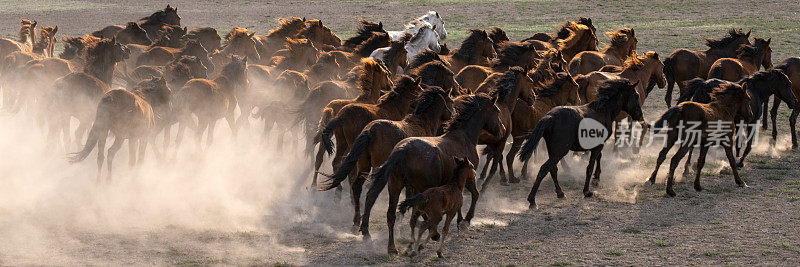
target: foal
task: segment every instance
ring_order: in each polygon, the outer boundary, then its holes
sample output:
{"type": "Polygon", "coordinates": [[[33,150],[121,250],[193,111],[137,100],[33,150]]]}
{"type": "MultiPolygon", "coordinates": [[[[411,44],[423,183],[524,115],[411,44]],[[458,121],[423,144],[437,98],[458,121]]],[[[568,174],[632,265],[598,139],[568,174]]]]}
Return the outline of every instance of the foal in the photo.
{"type": "Polygon", "coordinates": [[[461,208],[463,200],[462,192],[468,179],[475,179],[475,174],[474,167],[468,159],[464,158],[454,157],[456,164],[453,174],[445,185],[428,189],[423,192],[405,200],[399,204],[399,213],[404,214],[410,208],[414,208],[411,217],[410,225],[413,239],[411,256],[417,255],[422,247],[429,240],[439,241],[439,246],[436,252],[439,258],[443,258],[442,253],[442,248],[450,227],[451,220],[458,214],[458,221],[462,220],[461,208]],[[418,234],[414,237],[415,228],[418,217],[423,214],[426,216],[418,234]],[[437,229],[443,215],[447,215],[442,232],[441,239],[437,229]],[[426,229],[429,233],[425,240],[420,240],[426,229]]]}

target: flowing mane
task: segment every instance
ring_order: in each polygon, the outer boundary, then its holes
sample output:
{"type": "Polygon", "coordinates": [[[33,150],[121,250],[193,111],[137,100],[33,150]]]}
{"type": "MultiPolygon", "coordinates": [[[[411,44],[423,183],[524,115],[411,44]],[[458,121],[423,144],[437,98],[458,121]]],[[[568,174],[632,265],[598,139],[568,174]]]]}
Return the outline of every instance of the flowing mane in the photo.
{"type": "Polygon", "coordinates": [[[467,125],[470,120],[477,114],[479,114],[483,111],[481,107],[481,98],[488,99],[489,97],[488,95],[481,93],[474,95],[463,96],[459,99],[463,99],[461,105],[456,105],[455,110],[455,115],[453,119],[447,123],[444,129],[445,133],[463,128],[467,125]]]}
{"type": "Polygon", "coordinates": [[[356,47],[353,53],[358,55],[362,57],[368,57],[375,50],[379,48],[385,47],[389,45],[391,39],[387,33],[383,32],[371,32],[371,37],[356,47]]]}
{"type": "Polygon", "coordinates": [[[559,93],[564,83],[568,82],[571,78],[568,73],[562,72],[555,74],[554,80],[549,84],[537,92],[536,97],[548,97],[553,96],[559,93]]]}
{"type": "Polygon", "coordinates": [[[596,110],[604,110],[617,108],[619,104],[617,100],[620,96],[619,88],[625,88],[631,86],[630,80],[622,78],[615,79],[609,80],[602,83],[598,89],[597,94],[597,99],[588,104],[589,108],[596,110]]]}
{"type": "Polygon", "coordinates": [[[716,39],[704,38],[706,42],[706,46],[713,48],[722,48],[726,47],[732,43],[733,43],[738,39],[748,34],[743,33],[741,29],[737,30],[733,28],[729,28],[726,36],[716,39]]]}
{"type": "Polygon", "coordinates": [[[480,40],[484,38],[488,38],[487,32],[477,29],[469,29],[470,35],[462,42],[460,47],[454,50],[453,57],[455,57],[468,62],[474,62],[476,54],[475,51],[477,48],[477,44],[480,40]]]}
{"type": "Polygon", "coordinates": [[[233,29],[224,36],[224,38],[226,42],[230,42],[235,39],[240,38],[250,38],[249,35],[250,34],[248,29],[239,27],[234,27],[233,29]]]}
{"type": "Polygon", "coordinates": [[[394,101],[407,94],[408,87],[411,87],[412,83],[414,86],[417,82],[412,78],[406,75],[402,75],[396,83],[392,90],[387,93],[379,99],[378,104],[386,103],[389,102],[394,101]]]}
{"type": "Polygon", "coordinates": [[[495,90],[492,91],[491,94],[494,98],[496,96],[498,100],[497,103],[502,103],[506,101],[508,96],[516,87],[519,81],[518,75],[525,72],[521,67],[515,66],[504,73],[500,78],[495,86],[495,90]]]}
{"type": "Polygon", "coordinates": [[[450,66],[446,62],[445,63],[437,53],[430,50],[426,50],[416,55],[408,65],[408,69],[415,69],[427,63],[431,62],[436,61],[440,62],[446,66],[450,66]]]}
{"type": "Polygon", "coordinates": [[[388,50],[384,53],[382,58],[381,59],[384,63],[389,64],[391,61],[391,59],[395,58],[398,54],[405,50],[405,46],[406,42],[405,37],[403,40],[399,41],[393,41],[395,40],[390,41],[390,45],[388,50]]]}
{"type": "Polygon", "coordinates": [[[613,47],[620,47],[624,45],[628,42],[630,37],[632,37],[634,31],[630,28],[620,28],[620,29],[613,31],[609,31],[605,33],[609,38],[611,43],[610,46],[613,47]]]}
{"type": "MultiPolygon", "coordinates": [[[[418,31],[411,39],[408,43],[414,43],[421,39],[425,37],[425,32],[429,31],[433,31],[433,29],[431,25],[426,23],[426,24],[421,27],[418,31]]],[[[407,34],[401,39],[407,39],[409,34],[407,34]]]]}
{"type": "Polygon", "coordinates": [[[348,39],[343,42],[347,46],[356,46],[362,43],[371,37],[373,32],[386,33],[381,22],[377,23],[368,21],[362,18],[358,23],[360,24],[355,36],[348,39]]]}
{"type": "Polygon", "coordinates": [[[433,61],[426,63],[419,67],[414,69],[411,74],[416,76],[422,79],[422,84],[435,84],[438,78],[445,74],[445,75],[454,76],[454,73],[443,63],[439,61],[433,61]]]}
{"type": "Polygon", "coordinates": [[[449,97],[445,91],[441,87],[435,86],[430,86],[425,89],[420,95],[415,109],[412,113],[413,115],[418,116],[427,113],[428,111],[433,105],[435,101],[438,96],[449,97]]]}
{"type": "Polygon", "coordinates": [[[501,48],[497,53],[496,64],[506,66],[512,66],[516,65],[519,60],[525,53],[530,52],[536,51],[535,48],[536,42],[525,41],[527,42],[517,43],[507,42],[500,46],[501,48]]]}
{"type": "Polygon", "coordinates": [[[746,94],[742,88],[742,87],[737,84],[729,83],[725,83],[718,86],[712,91],[710,96],[712,101],[716,101],[728,97],[733,97],[740,96],[746,94]]]}
{"type": "Polygon", "coordinates": [[[498,27],[492,27],[488,33],[488,35],[495,43],[496,44],[510,41],[505,31],[498,27]]]}
{"type": "Polygon", "coordinates": [[[591,30],[588,26],[571,22],[567,22],[570,24],[567,28],[570,34],[569,36],[563,39],[558,41],[559,50],[564,50],[576,46],[585,34],[590,33],[591,30]]]}
{"type": "Polygon", "coordinates": [[[369,92],[370,88],[372,88],[373,78],[374,71],[382,68],[379,62],[371,58],[365,58],[361,60],[363,66],[363,70],[358,80],[359,88],[364,92],[369,92]]]}
{"type": "Polygon", "coordinates": [[[639,70],[646,65],[641,61],[646,57],[638,57],[638,55],[634,54],[631,55],[633,56],[628,57],[628,59],[623,63],[622,70],[639,70]]]}
{"type": "Polygon", "coordinates": [[[279,19],[279,24],[277,28],[270,31],[266,36],[269,37],[292,37],[298,32],[305,27],[305,19],[294,17],[288,18],[290,19],[282,18],[279,19]]]}

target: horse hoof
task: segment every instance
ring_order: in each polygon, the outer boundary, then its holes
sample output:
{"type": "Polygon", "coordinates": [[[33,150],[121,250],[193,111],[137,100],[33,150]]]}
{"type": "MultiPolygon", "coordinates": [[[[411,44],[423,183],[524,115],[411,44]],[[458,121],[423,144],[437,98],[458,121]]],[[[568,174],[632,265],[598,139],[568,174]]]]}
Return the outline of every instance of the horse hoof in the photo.
{"type": "Polygon", "coordinates": [[[359,231],[359,226],[357,225],[353,225],[351,231],[353,234],[357,234],[360,230],[359,231]]]}
{"type": "Polygon", "coordinates": [[[388,253],[390,255],[398,255],[399,252],[398,251],[396,248],[388,248],[387,254],[388,253]]]}
{"type": "Polygon", "coordinates": [[[676,193],[671,189],[667,189],[666,194],[667,192],[667,196],[671,197],[675,197],[676,195],[676,193]]]}
{"type": "Polygon", "coordinates": [[[561,199],[565,198],[565,196],[563,192],[557,192],[557,198],[561,199]]]}
{"type": "Polygon", "coordinates": [[[703,190],[701,186],[699,185],[695,185],[694,188],[697,192],[699,192],[703,190]]]}
{"type": "Polygon", "coordinates": [[[522,181],[518,178],[513,177],[509,179],[509,182],[514,184],[519,183],[522,181]]]}
{"type": "Polygon", "coordinates": [[[437,251],[437,257],[439,258],[443,258],[443,256],[441,252],[439,251],[437,251]]]}
{"type": "Polygon", "coordinates": [[[457,223],[457,229],[460,231],[464,230],[469,227],[469,222],[467,221],[462,221],[457,223]]]}
{"type": "Polygon", "coordinates": [[[595,187],[598,187],[599,185],[599,180],[595,178],[596,179],[592,179],[591,181],[591,185],[595,187]]]}
{"type": "Polygon", "coordinates": [[[534,203],[530,203],[528,208],[532,210],[533,210],[537,209],[537,205],[534,203]]]}
{"type": "Polygon", "coordinates": [[[593,196],[593,192],[591,191],[586,191],[585,193],[584,191],[584,196],[585,198],[589,198],[593,196]]]}

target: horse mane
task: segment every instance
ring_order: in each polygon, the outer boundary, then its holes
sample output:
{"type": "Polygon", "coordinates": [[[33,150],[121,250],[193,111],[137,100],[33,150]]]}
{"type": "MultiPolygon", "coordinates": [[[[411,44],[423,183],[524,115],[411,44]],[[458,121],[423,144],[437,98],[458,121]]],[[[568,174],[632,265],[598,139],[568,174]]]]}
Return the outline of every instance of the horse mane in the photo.
{"type": "Polygon", "coordinates": [[[249,38],[249,30],[245,28],[238,27],[234,27],[233,29],[224,36],[224,38],[226,42],[230,42],[232,40],[239,38],[249,38]]]}
{"type": "Polygon", "coordinates": [[[501,103],[505,102],[507,97],[516,87],[519,81],[518,75],[525,72],[521,67],[515,66],[503,73],[503,74],[499,79],[495,86],[494,90],[491,92],[491,96],[493,97],[497,96],[498,101],[496,102],[501,103]]]}
{"type": "Polygon", "coordinates": [[[294,17],[288,18],[290,19],[282,18],[279,19],[279,24],[277,28],[270,31],[266,36],[269,37],[274,37],[279,35],[281,36],[292,37],[288,35],[293,35],[298,29],[302,29],[305,25],[305,19],[294,17]]]}
{"type": "Polygon", "coordinates": [[[469,62],[473,62],[474,60],[477,43],[480,39],[485,38],[489,38],[485,31],[477,29],[469,29],[470,35],[462,42],[460,47],[454,50],[453,57],[469,62]]]}
{"type": "Polygon", "coordinates": [[[623,63],[622,70],[632,70],[634,71],[639,70],[645,66],[643,61],[641,60],[645,58],[644,57],[640,57],[636,54],[632,54],[632,56],[628,57],[628,59],[623,63]]]}
{"type": "Polygon", "coordinates": [[[216,29],[212,27],[200,27],[198,28],[194,28],[189,31],[186,35],[187,37],[194,36],[202,34],[218,34],[216,29]]]}
{"type": "Polygon", "coordinates": [[[740,95],[744,93],[744,91],[740,85],[732,83],[725,83],[719,85],[711,92],[710,96],[712,101],[720,100],[726,97],[732,96],[736,96],[740,95]]]}
{"type": "Polygon", "coordinates": [[[418,26],[420,27],[424,27],[425,25],[429,25],[430,27],[430,23],[426,22],[427,21],[421,20],[427,15],[424,15],[411,21],[407,24],[405,25],[405,29],[407,30],[418,26]]]}
{"type": "Polygon", "coordinates": [[[588,104],[589,108],[596,110],[605,110],[614,107],[619,104],[617,100],[620,96],[620,89],[630,86],[631,84],[629,80],[624,78],[618,78],[605,81],[599,86],[597,94],[597,100],[593,101],[588,104]]]}
{"type": "Polygon", "coordinates": [[[506,42],[510,41],[505,31],[498,27],[491,27],[489,32],[488,33],[489,38],[490,38],[496,43],[506,42]]]}
{"type": "Polygon", "coordinates": [[[445,133],[455,130],[459,129],[464,128],[471,119],[477,114],[483,113],[483,109],[481,108],[482,100],[487,101],[491,98],[484,93],[479,93],[475,95],[468,95],[459,97],[458,99],[463,99],[461,105],[455,105],[455,113],[454,118],[450,120],[444,128],[445,133]]]}
{"type": "Polygon", "coordinates": [[[571,25],[576,24],[584,25],[590,29],[594,32],[596,29],[594,25],[593,26],[592,21],[590,18],[580,17],[575,21],[568,21],[559,27],[559,29],[556,34],[556,39],[565,39],[569,37],[571,35],[570,30],[571,25]]]}
{"type": "Polygon", "coordinates": [[[565,38],[558,41],[559,50],[563,50],[567,48],[575,46],[581,39],[586,32],[592,30],[587,26],[582,24],[578,24],[573,22],[568,22],[568,27],[566,28],[569,32],[569,36],[565,38]]]}
{"type": "Polygon", "coordinates": [[[453,76],[455,74],[445,65],[439,61],[433,61],[426,63],[419,67],[412,70],[411,74],[416,76],[422,79],[422,84],[433,84],[437,79],[441,75],[445,74],[453,76]]]}
{"type": "Polygon", "coordinates": [[[300,29],[295,36],[298,37],[307,37],[310,32],[316,28],[328,28],[322,24],[321,20],[317,19],[314,19],[305,21],[305,26],[304,28],[300,29]]]}
{"type": "Polygon", "coordinates": [[[737,57],[742,58],[753,58],[757,55],[758,51],[755,46],[744,44],[743,44],[739,46],[739,47],[736,51],[736,53],[737,57]]]}
{"type": "Polygon", "coordinates": [[[502,45],[500,51],[497,51],[497,59],[496,64],[508,66],[514,66],[521,57],[522,59],[522,55],[528,52],[535,52],[535,42],[526,41],[521,43],[507,42],[502,45]]]}
{"type": "Polygon", "coordinates": [[[362,57],[368,57],[375,50],[387,46],[391,39],[386,32],[373,32],[370,37],[355,48],[353,53],[358,55],[362,57]]]}
{"type": "Polygon", "coordinates": [[[386,103],[397,100],[408,93],[407,89],[411,84],[416,85],[416,81],[411,77],[406,75],[402,75],[397,81],[391,91],[382,96],[378,102],[378,104],[386,103]]]}
{"type": "Polygon", "coordinates": [[[144,22],[141,24],[151,25],[167,23],[165,21],[168,12],[177,12],[175,8],[173,8],[168,5],[165,9],[157,11],[148,16],[143,17],[138,20],[144,22]]]}
{"type": "Polygon", "coordinates": [[[555,74],[554,80],[549,84],[537,92],[537,97],[541,96],[542,97],[548,97],[553,96],[559,93],[564,83],[565,83],[571,78],[568,73],[560,72],[555,74]]]}
{"type": "Polygon", "coordinates": [[[786,76],[785,75],[784,71],[776,68],[774,69],[759,71],[747,77],[743,78],[740,82],[748,82],[763,81],[767,81],[774,78],[776,76],[782,75],[786,76]]]}
{"type": "Polygon", "coordinates": [[[433,106],[437,97],[441,95],[441,96],[448,97],[446,92],[440,87],[436,86],[428,86],[420,95],[415,109],[412,113],[413,115],[418,116],[427,113],[429,109],[433,106]]]}
{"type": "Polygon", "coordinates": [[[92,45],[85,46],[85,49],[87,62],[90,62],[106,58],[105,55],[102,55],[101,52],[102,51],[108,50],[114,47],[115,43],[112,39],[102,39],[92,45]]]}
{"type": "Polygon", "coordinates": [[[393,58],[403,51],[405,51],[405,48],[406,40],[397,41],[392,40],[390,43],[389,49],[385,52],[382,59],[381,60],[386,63],[390,63],[391,59],[393,58]]]}
{"type": "Polygon", "coordinates": [[[225,64],[222,68],[221,72],[221,76],[227,77],[232,79],[234,75],[238,74],[243,73],[243,69],[238,68],[240,64],[234,64],[243,60],[243,57],[238,57],[240,56],[233,55],[233,59],[229,62],[225,64]]]}
{"type": "Polygon", "coordinates": [[[377,32],[386,33],[381,22],[377,23],[368,21],[362,18],[359,22],[359,26],[356,35],[344,41],[344,45],[356,46],[360,44],[370,38],[373,32],[377,32]]]}
{"type": "Polygon", "coordinates": [[[528,73],[529,77],[533,80],[534,84],[534,88],[538,88],[545,87],[547,83],[551,80],[555,72],[550,65],[552,61],[551,60],[553,54],[559,52],[554,49],[549,49],[543,53],[541,59],[538,60],[536,66],[528,73]]]}
{"type": "Polygon", "coordinates": [[[727,82],[717,79],[713,79],[705,80],[701,78],[695,78],[688,81],[686,84],[685,90],[681,93],[678,99],[678,103],[680,103],[688,101],[692,101],[700,103],[707,103],[711,102],[711,94],[714,88],[719,85],[727,82]]]}
{"type": "Polygon", "coordinates": [[[369,89],[367,88],[372,88],[372,82],[373,84],[372,76],[373,72],[377,69],[381,69],[380,63],[372,58],[365,58],[361,60],[363,66],[363,70],[358,80],[359,87],[363,92],[367,92],[369,89]]]}
{"type": "Polygon", "coordinates": [[[713,48],[722,48],[726,47],[732,43],[739,38],[746,35],[741,29],[737,30],[731,27],[727,30],[727,35],[720,38],[714,39],[708,38],[704,38],[706,42],[706,46],[713,48]]]}
{"type": "Polygon", "coordinates": [[[426,49],[426,50],[416,55],[408,65],[408,69],[415,69],[427,63],[437,61],[446,64],[436,52],[426,49]]]}
{"type": "Polygon", "coordinates": [[[619,47],[626,44],[633,33],[632,29],[630,28],[625,27],[614,31],[609,31],[605,33],[609,38],[611,43],[610,46],[613,47],[619,47]]]}

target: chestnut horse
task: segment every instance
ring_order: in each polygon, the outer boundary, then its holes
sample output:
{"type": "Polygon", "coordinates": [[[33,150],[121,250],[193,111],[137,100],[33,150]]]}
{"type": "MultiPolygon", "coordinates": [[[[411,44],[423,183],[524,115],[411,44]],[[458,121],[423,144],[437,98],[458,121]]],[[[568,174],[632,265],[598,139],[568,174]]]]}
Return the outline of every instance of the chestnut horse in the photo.
{"type": "MultiPolygon", "coordinates": [[[[800,58],[796,57],[788,58],[780,63],[774,68],[784,72],[790,80],[792,84],[792,91],[796,101],[800,101],[800,58]]],[[[798,103],[792,111],[789,117],[789,123],[791,131],[792,143],[792,149],[798,149],[798,144],[795,127],[796,128],[797,119],[800,114],[800,108],[797,108],[800,103],[798,103]]],[[[772,132],[773,139],[775,139],[777,135],[776,119],[778,110],[782,101],[777,96],[774,100],[770,115],[773,127],[772,132]]],[[[767,127],[766,113],[767,104],[764,104],[764,117],[763,121],[765,130],[767,127]]]]}
{"type": "Polygon", "coordinates": [[[569,70],[571,75],[576,76],[580,74],[588,74],[589,72],[598,70],[604,66],[609,65],[621,66],[626,61],[629,56],[635,54],[636,46],[638,42],[633,29],[629,28],[620,28],[619,30],[606,32],[606,34],[609,38],[611,43],[603,52],[589,51],[579,52],[569,63],[569,70]]]}
{"type": "Polygon", "coordinates": [[[771,55],[772,50],[769,46],[771,39],[765,40],[757,38],[754,46],[742,45],[737,52],[736,58],[721,58],[714,62],[709,71],[708,78],[716,78],[729,81],[737,81],[756,72],[763,66],[765,69],[772,68],[771,55]]]}
{"type": "Polygon", "coordinates": [[[449,55],[441,56],[443,60],[447,61],[450,66],[450,68],[454,73],[458,73],[465,67],[469,65],[476,65],[489,66],[490,60],[496,56],[496,51],[494,50],[493,41],[488,36],[487,31],[476,29],[469,29],[470,35],[464,40],[459,48],[452,50],[449,55]]]}

